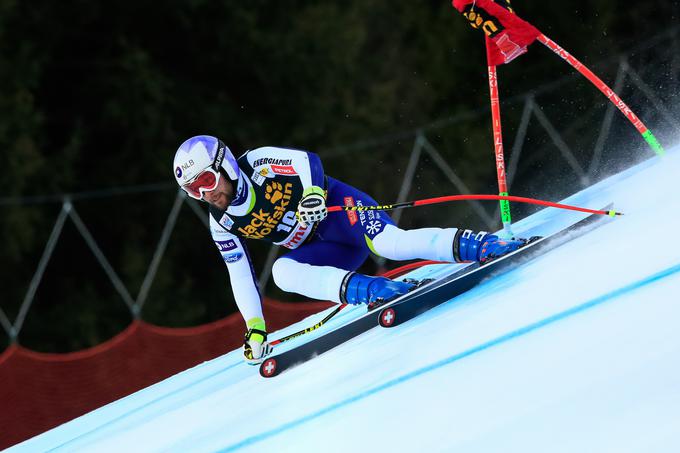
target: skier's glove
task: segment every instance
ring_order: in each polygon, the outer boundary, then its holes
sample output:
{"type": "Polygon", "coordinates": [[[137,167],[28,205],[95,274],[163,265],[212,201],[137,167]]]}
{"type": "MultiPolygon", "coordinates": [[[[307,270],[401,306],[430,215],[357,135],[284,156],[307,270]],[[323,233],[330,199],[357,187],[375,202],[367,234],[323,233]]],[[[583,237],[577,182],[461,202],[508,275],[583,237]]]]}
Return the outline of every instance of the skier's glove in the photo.
{"type": "Polygon", "coordinates": [[[248,330],[245,336],[243,351],[245,362],[251,365],[256,365],[260,363],[271,353],[272,349],[271,345],[268,343],[266,329],[264,320],[260,318],[253,318],[247,321],[248,330]]]}
{"type": "Polygon", "coordinates": [[[311,186],[303,191],[303,196],[298,205],[296,216],[298,221],[304,226],[310,225],[316,222],[319,222],[325,219],[328,213],[326,206],[324,190],[320,187],[316,186],[311,186]]]}

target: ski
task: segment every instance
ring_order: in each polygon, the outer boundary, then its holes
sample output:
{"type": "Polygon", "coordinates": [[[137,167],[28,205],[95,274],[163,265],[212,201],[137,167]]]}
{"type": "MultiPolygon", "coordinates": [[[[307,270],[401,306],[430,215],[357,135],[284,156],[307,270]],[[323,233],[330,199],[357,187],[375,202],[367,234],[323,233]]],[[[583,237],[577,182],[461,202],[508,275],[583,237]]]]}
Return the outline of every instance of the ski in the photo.
{"type": "MultiPolygon", "coordinates": [[[[284,371],[309,360],[357,336],[378,325],[378,316],[381,308],[397,302],[419,290],[428,286],[437,280],[426,279],[417,283],[416,288],[408,293],[379,306],[367,307],[366,313],[333,330],[319,337],[277,355],[275,346],[273,353],[260,364],[259,372],[262,377],[268,378],[276,376],[284,371]]],[[[269,344],[276,345],[287,340],[301,336],[316,329],[317,324],[280,340],[274,340],[269,344]]],[[[324,320],[329,318],[329,314],[324,320]]]]}
{"type": "Polygon", "coordinates": [[[604,223],[601,216],[594,214],[553,234],[530,242],[516,251],[493,260],[484,264],[475,263],[457,272],[437,281],[435,284],[380,309],[379,323],[382,327],[391,328],[399,325],[447,301],[470,290],[491,275],[509,271],[530,259],[539,256],[541,252],[559,245],[559,241],[568,235],[572,235],[572,239],[591,230],[584,228],[590,225],[600,225],[604,223]]]}
{"type": "MultiPolygon", "coordinates": [[[[469,290],[491,274],[508,270],[512,267],[519,265],[523,258],[536,255],[538,251],[546,249],[568,234],[594,223],[603,216],[592,214],[584,219],[553,234],[529,243],[516,251],[481,265],[474,263],[457,272],[438,280],[423,281],[417,288],[408,293],[369,310],[364,314],[332,330],[317,338],[278,354],[275,349],[272,356],[268,357],[260,364],[259,371],[261,376],[267,378],[274,377],[295,366],[308,361],[321,354],[330,350],[378,325],[389,327],[396,326],[469,290]],[[383,319],[392,318],[388,323],[383,319]]],[[[585,233],[584,229],[578,233],[585,233]]]]}
{"type": "Polygon", "coordinates": [[[325,352],[349,340],[378,325],[378,311],[372,311],[324,335],[280,354],[276,354],[264,360],[260,365],[260,375],[266,378],[273,377],[294,366],[310,360],[316,356],[325,352]]]}

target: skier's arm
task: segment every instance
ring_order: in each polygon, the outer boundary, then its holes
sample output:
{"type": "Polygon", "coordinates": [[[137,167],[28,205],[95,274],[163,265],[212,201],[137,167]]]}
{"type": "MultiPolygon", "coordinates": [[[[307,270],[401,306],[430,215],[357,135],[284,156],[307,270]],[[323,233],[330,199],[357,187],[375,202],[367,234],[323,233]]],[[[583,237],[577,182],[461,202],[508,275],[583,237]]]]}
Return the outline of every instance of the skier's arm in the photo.
{"type": "Polygon", "coordinates": [[[243,241],[236,236],[224,230],[211,216],[210,221],[210,226],[212,237],[228,269],[232,291],[238,308],[247,324],[254,319],[263,320],[260,294],[250,258],[243,241]]]}

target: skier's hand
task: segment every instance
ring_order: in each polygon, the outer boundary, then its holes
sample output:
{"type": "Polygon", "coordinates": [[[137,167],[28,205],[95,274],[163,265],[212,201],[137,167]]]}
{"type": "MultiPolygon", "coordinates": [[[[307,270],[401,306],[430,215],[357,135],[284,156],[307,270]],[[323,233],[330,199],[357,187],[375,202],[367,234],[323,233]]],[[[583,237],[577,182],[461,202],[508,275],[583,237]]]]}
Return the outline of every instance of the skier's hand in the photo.
{"type": "Polygon", "coordinates": [[[324,220],[328,214],[325,199],[323,188],[317,186],[313,186],[308,188],[303,192],[303,196],[298,205],[296,216],[300,223],[305,226],[324,220]]]}
{"type": "Polygon", "coordinates": [[[266,341],[262,343],[255,341],[246,341],[243,348],[244,360],[247,364],[252,365],[258,365],[270,354],[273,349],[271,345],[266,341]]]}
{"type": "Polygon", "coordinates": [[[264,320],[260,318],[253,318],[247,322],[249,329],[245,336],[243,351],[245,361],[252,366],[260,363],[272,352],[272,347],[267,340],[267,335],[264,320]]]}

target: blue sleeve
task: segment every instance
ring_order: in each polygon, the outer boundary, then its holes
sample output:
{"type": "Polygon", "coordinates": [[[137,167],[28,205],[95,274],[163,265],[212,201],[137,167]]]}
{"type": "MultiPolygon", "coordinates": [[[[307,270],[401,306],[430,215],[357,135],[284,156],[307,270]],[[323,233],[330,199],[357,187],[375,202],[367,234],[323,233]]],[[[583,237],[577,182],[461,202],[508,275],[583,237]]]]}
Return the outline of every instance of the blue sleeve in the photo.
{"type": "Polygon", "coordinates": [[[324,187],[324,172],[321,160],[319,156],[315,153],[307,152],[310,167],[310,171],[312,179],[312,184],[320,187],[324,187]]]}

